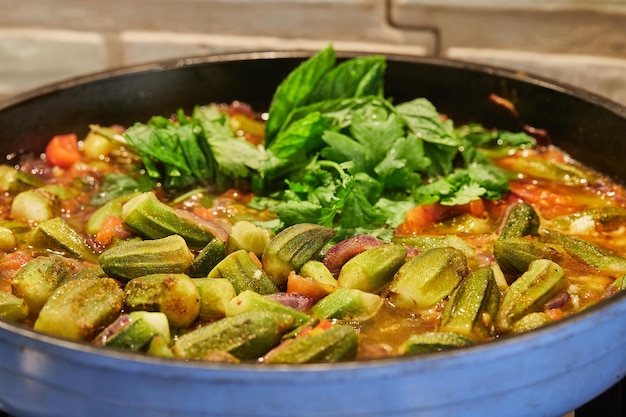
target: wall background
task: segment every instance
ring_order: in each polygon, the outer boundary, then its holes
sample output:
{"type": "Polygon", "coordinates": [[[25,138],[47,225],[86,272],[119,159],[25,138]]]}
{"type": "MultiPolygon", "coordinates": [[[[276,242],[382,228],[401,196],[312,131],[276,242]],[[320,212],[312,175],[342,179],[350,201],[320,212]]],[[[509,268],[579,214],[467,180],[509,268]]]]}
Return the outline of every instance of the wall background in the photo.
{"type": "Polygon", "coordinates": [[[506,67],[537,74],[588,89],[626,105],[626,0],[518,0],[514,3],[497,0],[131,0],[0,0],[0,86],[0,98],[52,82],[95,71],[163,59],[205,54],[254,50],[296,49],[317,50],[332,41],[336,49],[370,52],[393,52],[439,56],[506,67]]]}

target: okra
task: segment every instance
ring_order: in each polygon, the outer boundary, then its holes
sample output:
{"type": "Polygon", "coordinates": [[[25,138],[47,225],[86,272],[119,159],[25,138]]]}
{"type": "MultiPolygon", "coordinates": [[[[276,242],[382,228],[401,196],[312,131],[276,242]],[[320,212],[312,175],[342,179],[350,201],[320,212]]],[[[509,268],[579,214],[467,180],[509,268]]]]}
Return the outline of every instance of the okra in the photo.
{"type": "Polygon", "coordinates": [[[105,346],[113,349],[135,351],[145,351],[154,337],[158,335],[162,336],[165,340],[169,340],[170,336],[170,332],[168,320],[165,314],[158,312],[135,311],[128,314],[122,314],[96,337],[92,343],[98,346],[105,346]]]}
{"type": "Polygon", "coordinates": [[[162,239],[131,241],[109,248],[99,256],[99,263],[104,272],[110,276],[124,280],[128,280],[147,275],[159,273],[186,273],[193,260],[193,255],[182,237],[174,235],[162,239]]]}
{"type": "Polygon", "coordinates": [[[98,279],[103,278],[107,276],[106,274],[99,265],[92,265],[81,269],[73,274],[66,279],[98,279]]]}
{"type": "Polygon", "coordinates": [[[400,308],[413,308],[422,309],[431,307],[449,295],[459,284],[468,273],[467,260],[460,250],[449,247],[447,248],[436,248],[421,253],[403,265],[396,274],[389,287],[387,298],[391,303],[400,308]]]}
{"type": "Polygon", "coordinates": [[[339,287],[337,281],[331,272],[326,266],[323,262],[315,260],[310,260],[305,263],[300,269],[299,274],[304,277],[309,278],[315,281],[324,286],[327,286],[331,288],[339,287]]]}
{"type": "Polygon", "coordinates": [[[360,253],[352,258],[343,265],[338,276],[337,282],[340,287],[357,289],[368,292],[376,293],[382,289],[393,277],[400,267],[405,263],[407,254],[406,250],[402,245],[394,244],[383,244],[360,253]]]}
{"type": "Polygon", "coordinates": [[[8,220],[0,221],[0,250],[7,252],[11,252],[24,242],[33,229],[27,222],[8,220]]]}
{"type": "Polygon", "coordinates": [[[11,229],[1,226],[0,227],[0,251],[7,252],[11,252],[15,250],[17,246],[17,237],[11,229]]]}
{"type": "Polygon", "coordinates": [[[94,336],[118,317],[123,305],[123,291],[116,280],[109,278],[78,280],[71,280],[67,281],[57,288],[42,308],[34,325],[34,329],[46,333],[74,340],[88,341],[92,340],[94,336]]]}
{"type": "Polygon", "coordinates": [[[225,316],[228,303],[236,296],[236,292],[232,284],[229,280],[221,278],[198,278],[193,280],[198,288],[200,297],[200,307],[199,318],[204,321],[208,321],[218,319],[225,316]]]}
{"type": "Polygon", "coordinates": [[[540,223],[539,216],[530,204],[524,203],[518,203],[510,208],[504,221],[499,238],[501,240],[512,238],[518,238],[528,236],[538,236],[538,232],[540,223]]]}
{"type": "Polygon", "coordinates": [[[544,308],[545,303],[551,299],[564,289],[567,283],[564,271],[560,266],[552,261],[541,259],[531,263],[528,270],[509,286],[503,296],[497,316],[497,328],[502,331],[511,331],[515,322],[519,320],[526,315],[533,312],[540,311],[544,308]]]}
{"type": "Polygon", "coordinates": [[[29,307],[30,312],[35,313],[39,312],[48,299],[62,282],[70,276],[70,270],[64,258],[58,255],[51,255],[34,258],[22,267],[17,273],[11,283],[11,286],[13,294],[25,300],[29,307]]]}
{"type": "Polygon", "coordinates": [[[0,165],[0,191],[6,191],[12,194],[19,193],[30,189],[42,187],[45,183],[45,181],[34,175],[14,168],[5,164],[0,165]]]}
{"type": "Polygon", "coordinates": [[[475,341],[487,339],[492,337],[499,304],[500,294],[491,268],[484,267],[468,275],[450,297],[442,313],[439,331],[457,333],[475,341]]]}
{"type": "Polygon", "coordinates": [[[322,331],[312,330],[308,335],[296,337],[292,339],[288,339],[272,350],[265,355],[262,362],[270,364],[291,364],[314,363],[331,363],[355,359],[358,347],[358,339],[357,334],[352,326],[335,324],[331,327],[322,331]]]}
{"type": "Polygon", "coordinates": [[[160,201],[153,192],[147,192],[133,198],[122,206],[122,219],[124,226],[147,238],[158,239],[173,235],[180,235],[191,248],[203,248],[216,236],[226,239],[226,235],[220,227],[186,211],[175,209],[160,201]]]}
{"type": "Polygon", "coordinates": [[[15,196],[11,204],[10,212],[12,219],[17,220],[31,221],[36,223],[46,221],[54,218],[58,211],[59,207],[59,200],[53,195],[41,189],[33,189],[21,192],[15,196]]]}
{"type": "Polygon", "coordinates": [[[262,255],[262,263],[264,269],[278,287],[282,287],[286,284],[288,276],[291,271],[296,271],[308,261],[315,258],[320,252],[323,247],[331,240],[334,235],[334,229],[320,225],[303,223],[288,227],[280,232],[270,240],[262,255]]]}
{"type": "Polygon", "coordinates": [[[374,316],[381,307],[383,303],[383,299],[378,295],[366,292],[357,289],[339,288],[320,300],[312,307],[310,312],[312,316],[320,320],[325,319],[338,319],[346,321],[364,321],[374,316]]]}
{"type": "Polygon", "coordinates": [[[230,354],[240,360],[253,360],[262,356],[279,343],[284,333],[294,325],[294,318],[289,315],[266,311],[252,311],[225,318],[198,328],[182,335],[175,342],[173,348],[174,353],[177,357],[187,359],[199,359],[210,358],[217,353],[223,353],[230,354]]]}
{"type": "Polygon", "coordinates": [[[146,352],[148,355],[166,358],[175,358],[174,354],[170,345],[171,342],[169,338],[156,334],[151,340],[149,344],[148,348],[146,352]]]}
{"type": "Polygon", "coordinates": [[[550,220],[553,227],[566,233],[579,234],[587,234],[595,231],[599,229],[603,231],[612,231],[626,225],[626,209],[621,207],[596,207],[583,210],[564,216],[550,220]]]}
{"type": "Polygon", "coordinates": [[[192,279],[185,274],[172,274],[163,273],[148,275],[132,279],[125,285],[125,305],[132,311],[144,310],[149,311],[156,311],[164,313],[172,327],[188,327],[198,316],[200,312],[200,296],[198,288],[192,279]]]}
{"type": "Polygon", "coordinates": [[[514,323],[512,331],[515,333],[519,333],[529,331],[540,327],[552,322],[553,321],[547,313],[543,312],[534,312],[526,315],[514,323]]]}
{"type": "Polygon", "coordinates": [[[228,255],[214,267],[208,275],[209,278],[224,278],[230,281],[238,294],[247,290],[252,290],[261,294],[268,294],[278,292],[279,290],[272,280],[259,265],[252,260],[251,256],[254,256],[242,249],[228,255]]]}
{"type": "Polygon", "coordinates": [[[563,256],[562,249],[557,245],[546,243],[534,238],[512,237],[513,238],[500,239],[495,242],[493,252],[498,264],[504,273],[512,275],[519,275],[526,271],[531,262],[540,259],[549,259],[557,262],[563,256]]]}
{"type": "Polygon", "coordinates": [[[21,322],[28,317],[29,313],[28,305],[25,300],[8,292],[0,291],[0,319],[16,322],[21,322]]]}
{"type": "Polygon", "coordinates": [[[393,242],[407,246],[416,248],[423,252],[430,249],[446,247],[452,247],[462,251],[466,257],[473,257],[476,253],[476,249],[460,237],[456,235],[416,235],[412,236],[394,236],[393,242]]]}
{"type": "Polygon", "coordinates": [[[214,237],[195,257],[189,268],[188,274],[192,277],[197,278],[206,277],[217,264],[225,258],[225,248],[224,243],[221,239],[214,237]]]}
{"type": "Polygon", "coordinates": [[[28,241],[29,246],[38,249],[42,249],[62,254],[66,256],[75,258],[91,262],[97,262],[97,256],[89,246],[84,238],[76,231],[61,217],[54,218],[41,222],[34,230],[28,241]]]}
{"type": "Polygon", "coordinates": [[[626,260],[607,249],[595,245],[584,240],[572,237],[555,231],[547,230],[542,230],[542,240],[551,243],[555,243],[561,245],[569,254],[583,262],[597,269],[598,271],[616,274],[621,274],[626,273],[626,260]]]}
{"type": "Polygon", "coordinates": [[[596,178],[596,174],[574,165],[541,158],[513,158],[510,168],[514,171],[525,174],[531,177],[547,180],[566,185],[579,185],[583,183],[590,183],[596,178]]]}
{"type": "Polygon", "coordinates": [[[459,334],[451,332],[428,332],[424,333],[411,335],[400,349],[401,354],[408,355],[424,354],[454,349],[473,345],[474,343],[471,339],[459,334]]]}
{"type": "Polygon", "coordinates": [[[622,291],[626,290],[626,275],[622,275],[622,276],[618,278],[610,285],[618,291],[622,291]]]}
{"type": "Polygon", "coordinates": [[[93,235],[97,234],[101,229],[106,218],[113,216],[122,218],[122,209],[123,205],[133,198],[140,194],[138,193],[131,193],[114,199],[107,202],[98,208],[90,217],[86,225],[86,232],[93,235]]]}
{"type": "Polygon", "coordinates": [[[242,292],[232,299],[226,306],[225,312],[227,317],[252,311],[269,311],[288,315],[294,317],[294,326],[301,326],[310,323],[312,319],[310,316],[293,308],[259,294],[253,291],[247,290],[242,292]]]}
{"type": "Polygon", "coordinates": [[[249,252],[253,252],[260,258],[272,237],[272,234],[269,229],[254,225],[253,223],[244,220],[236,222],[231,229],[225,244],[225,250],[227,254],[243,249],[249,252]]]}

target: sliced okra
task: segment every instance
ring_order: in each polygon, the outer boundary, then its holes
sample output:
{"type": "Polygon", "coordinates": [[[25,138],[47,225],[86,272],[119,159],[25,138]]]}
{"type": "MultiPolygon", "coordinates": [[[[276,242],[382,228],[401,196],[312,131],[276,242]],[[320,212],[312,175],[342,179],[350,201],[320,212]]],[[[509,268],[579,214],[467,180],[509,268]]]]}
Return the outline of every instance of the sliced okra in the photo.
{"type": "Polygon", "coordinates": [[[476,249],[460,237],[456,235],[416,235],[412,236],[394,236],[393,242],[407,246],[416,248],[423,252],[430,249],[446,247],[453,247],[463,252],[466,257],[473,257],[476,253],[476,249]]]}
{"type": "Polygon", "coordinates": [[[99,255],[99,264],[103,271],[110,276],[126,280],[157,273],[186,273],[193,260],[193,255],[182,237],[175,235],[160,239],[150,240],[130,241],[110,248],[99,255]]]}
{"type": "Polygon", "coordinates": [[[189,212],[175,209],[160,201],[153,192],[147,192],[133,198],[122,206],[122,219],[124,226],[150,239],[158,239],[173,235],[180,235],[191,248],[201,248],[205,246],[216,236],[226,241],[227,233],[220,226],[196,216],[189,212]]]}
{"type": "Polygon", "coordinates": [[[243,249],[249,252],[255,253],[260,258],[272,237],[270,230],[253,224],[253,223],[244,220],[236,222],[232,227],[225,243],[225,250],[227,254],[243,249]]]}
{"type": "Polygon", "coordinates": [[[128,314],[122,314],[96,337],[92,343],[98,346],[105,346],[113,349],[135,351],[145,351],[154,337],[160,335],[169,341],[170,335],[169,323],[165,314],[158,312],[135,311],[128,314]]]}
{"type": "Polygon", "coordinates": [[[401,347],[400,350],[401,354],[408,355],[413,355],[430,353],[454,349],[473,345],[474,343],[471,339],[459,334],[451,332],[428,332],[424,333],[411,335],[401,347]]]}
{"type": "Polygon", "coordinates": [[[491,268],[485,267],[472,273],[466,277],[452,294],[443,309],[439,331],[457,333],[477,341],[486,339],[492,336],[499,304],[500,294],[491,268]]]}
{"type": "Polygon", "coordinates": [[[192,279],[185,274],[166,274],[152,274],[132,279],[125,285],[125,305],[132,311],[144,310],[149,311],[156,311],[164,313],[172,327],[187,327],[198,317],[200,310],[200,296],[198,288],[192,279]]]}
{"type": "Polygon", "coordinates": [[[32,230],[31,226],[27,222],[6,220],[8,221],[0,221],[0,251],[11,252],[17,248],[17,246],[24,242],[28,235],[32,230]]]}
{"type": "Polygon", "coordinates": [[[21,322],[28,317],[29,313],[28,305],[25,300],[8,292],[0,291],[0,319],[16,322],[21,322]]]}
{"type": "Polygon", "coordinates": [[[501,240],[512,238],[518,238],[526,236],[538,236],[538,232],[540,224],[539,216],[530,204],[524,203],[519,203],[512,206],[508,211],[503,223],[499,238],[501,240]]]}
{"type": "Polygon", "coordinates": [[[176,357],[187,359],[199,359],[212,358],[216,353],[229,354],[241,360],[252,360],[261,357],[280,342],[284,333],[294,326],[294,317],[284,314],[266,311],[250,311],[216,321],[193,330],[178,337],[173,346],[173,350],[176,357]]]}
{"type": "Polygon", "coordinates": [[[390,281],[401,266],[405,263],[407,254],[406,250],[402,245],[394,244],[385,244],[368,249],[353,257],[342,266],[337,280],[338,286],[346,288],[353,288],[368,292],[376,293],[380,290],[390,281]]]}
{"type": "Polygon", "coordinates": [[[331,240],[334,235],[334,229],[320,225],[303,223],[288,227],[280,232],[270,240],[265,249],[262,256],[262,263],[264,269],[278,287],[282,287],[286,284],[288,276],[291,271],[297,271],[308,261],[315,258],[320,252],[323,247],[331,240]]]}
{"type": "Polygon", "coordinates": [[[118,317],[123,305],[123,292],[118,281],[110,278],[100,278],[102,279],[74,280],[69,280],[58,287],[42,308],[34,325],[35,330],[69,339],[85,341],[92,340],[94,336],[118,317]]]}
{"type": "Polygon", "coordinates": [[[301,326],[310,323],[312,319],[310,316],[293,308],[264,296],[253,291],[247,290],[242,292],[232,299],[226,306],[225,312],[227,317],[251,311],[269,311],[288,315],[294,317],[294,326],[301,326]]]}
{"type": "Polygon", "coordinates": [[[148,355],[166,358],[175,358],[171,345],[171,340],[161,335],[157,334],[151,340],[146,351],[148,355]]]}
{"type": "Polygon", "coordinates": [[[225,247],[224,242],[215,236],[195,257],[189,268],[188,274],[192,277],[197,278],[207,277],[210,272],[218,263],[224,259],[225,255],[225,247]]]}
{"type": "Polygon", "coordinates": [[[10,215],[15,220],[42,222],[48,220],[53,219],[58,211],[59,205],[59,199],[47,191],[38,188],[21,192],[15,196],[11,204],[10,215]]]}
{"type": "Polygon", "coordinates": [[[232,284],[229,280],[222,278],[198,278],[193,280],[198,288],[200,297],[200,307],[199,318],[204,321],[208,321],[218,319],[225,316],[228,303],[236,296],[236,292],[232,284]]]}
{"type": "Polygon", "coordinates": [[[519,333],[529,331],[540,327],[552,322],[552,318],[544,312],[533,312],[524,316],[513,324],[513,329],[511,330],[515,333],[519,333]]]}
{"type": "Polygon", "coordinates": [[[30,173],[19,170],[11,166],[4,164],[0,165],[0,191],[7,191],[13,194],[35,188],[39,188],[45,185],[45,181],[38,177],[30,173]]]}
{"type": "Polygon", "coordinates": [[[436,248],[420,253],[402,266],[396,274],[389,287],[387,298],[391,303],[400,308],[414,308],[421,309],[431,307],[452,293],[468,272],[467,259],[459,249],[448,248],[436,248]]]}
{"type": "Polygon", "coordinates": [[[265,355],[262,362],[272,364],[291,364],[314,363],[331,363],[355,359],[358,347],[358,339],[357,334],[352,326],[336,324],[327,329],[321,330],[314,329],[309,334],[286,340],[265,355]]]}
{"type": "Polygon", "coordinates": [[[214,267],[208,275],[209,278],[224,278],[230,281],[238,294],[247,290],[251,290],[263,294],[268,294],[280,291],[272,279],[252,258],[253,255],[242,249],[228,255],[214,267]]]}
{"type": "Polygon", "coordinates": [[[339,288],[320,300],[312,307],[310,312],[312,316],[320,320],[325,319],[338,319],[346,321],[364,321],[374,316],[381,307],[383,303],[383,299],[376,294],[365,292],[357,289],[339,288]]]}
{"type": "Polygon", "coordinates": [[[542,259],[531,263],[528,270],[509,286],[503,296],[497,316],[497,328],[501,331],[507,332],[512,330],[515,323],[526,315],[533,312],[540,311],[544,308],[545,303],[554,297],[566,287],[567,281],[563,269],[557,264],[552,261],[542,259]]]}
{"type": "Polygon", "coordinates": [[[524,237],[510,237],[512,238],[499,239],[495,242],[493,252],[495,258],[498,264],[504,273],[514,275],[518,275],[526,271],[531,262],[540,259],[549,259],[557,262],[563,255],[562,250],[560,246],[540,241],[539,239],[524,237]]]}
{"type": "Polygon", "coordinates": [[[27,242],[33,248],[56,252],[71,257],[91,262],[97,263],[97,256],[89,246],[84,238],[76,231],[61,217],[57,217],[41,222],[34,230],[27,242]]]}
{"type": "Polygon", "coordinates": [[[86,225],[86,232],[93,235],[97,234],[101,229],[104,222],[107,218],[113,216],[122,218],[122,209],[123,205],[133,198],[140,194],[138,193],[131,193],[111,200],[99,207],[90,217],[86,225]]]}
{"type": "Polygon", "coordinates": [[[62,282],[70,276],[70,270],[64,258],[58,255],[53,255],[49,256],[43,256],[35,258],[20,268],[11,283],[12,292],[17,296],[24,299],[29,306],[29,310],[33,313],[39,312],[48,299],[62,282]]]}
{"type": "Polygon", "coordinates": [[[535,178],[543,179],[566,185],[576,185],[593,182],[598,175],[590,171],[574,165],[541,158],[514,158],[511,162],[510,169],[517,172],[522,173],[535,178]]]}
{"type": "Polygon", "coordinates": [[[323,262],[316,260],[310,260],[305,263],[300,269],[299,274],[300,275],[306,278],[309,278],[324,286],[331,288],[339,287],[337,281],[330,270],[326,266],[323,262]]]}
{"type": "Polygon", "coordinates": [[[584,240],[572,237],[555,231],[547,230],[542,230],[541,237],[543,241],[559,244],[572,256],[602,272],[618,274],[626,273],[626,260],[607,249],[595,245],[584,240]]]}
{"type": "Polygon", "coordinates": [[[564,216],[553,219],[550,222],[553,227],[566,233],[579,234],[584,234],[595,231],[599,229],[603,231],[610,231],[615,230],[622,226],[626,225],[626,209],[621,207],[614,207],[609,206],[605,207],[596,207],[583,210],[564,216]]]}

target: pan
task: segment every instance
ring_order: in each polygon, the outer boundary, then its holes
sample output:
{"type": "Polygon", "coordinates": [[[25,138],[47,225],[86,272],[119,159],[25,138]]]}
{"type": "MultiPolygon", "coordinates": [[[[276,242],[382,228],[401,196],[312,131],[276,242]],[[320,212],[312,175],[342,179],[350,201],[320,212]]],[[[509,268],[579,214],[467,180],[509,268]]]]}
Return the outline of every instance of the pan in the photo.
{"type": "MultiPolygon", "coordinates": [[[[0,321],[0,409],[16,417],[72,416],[195,417],[262,417],[326,416],[339,417],[462,416],[561,416],[595,397],[626,376],[626,294],[619,294],[574,316],[527,333],[463,349],[414,357],[392,358],[329,365],[273,366],[192,363],[105,350],[39,333],[19,325],[0,321]]],[[[86,133],[89,125],[129,124],[210,102],[244,101],[259,111],[267,109],[274,90],[281,80],[310,54],[303,52],[263,52],[199,57],[149,64],[88,75],[34,90],[0,103],[0,154],[12,157],[19,153],[40,152],[52,135],[68,132],[86,133]]],[[[388,55],[385,91],[396,103],[423,96],[431,100],[438,110],[459,123],[473,121],[502,129],[519,130],[525,125],[548,131],[553,142],[579,160],[617,180],[626,179],[626,108],[591,93],[521,73],[434,58],[388,55]],[[492,93],[511,101],[517,110],[515,114],[489,101],[492,93]]]]}

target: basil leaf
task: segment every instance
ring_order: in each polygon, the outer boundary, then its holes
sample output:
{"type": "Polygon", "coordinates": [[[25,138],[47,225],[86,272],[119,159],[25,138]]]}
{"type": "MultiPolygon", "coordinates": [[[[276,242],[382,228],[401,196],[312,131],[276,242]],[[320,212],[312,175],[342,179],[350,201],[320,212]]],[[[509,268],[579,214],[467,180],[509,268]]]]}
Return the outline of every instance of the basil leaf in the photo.
{"type": "Polygon", "coordinates": [[[360,97],[370,95],[381,96],[383,88],[383,80],[386,67],[386,62],[384,57],[380,56],[372,56],[370,57],[357,57],[340,63],[324,74],[310,94],[304,102],[304,104],[317,102],[331,99],[352,98],[360,97]]]}
{"type": "Polygon", "coordinates": [[[270,144],[281,129],[290,111],[304,102],[315,87],[318,82],[324,75],[328,71],[335,66],[335,54],[332,46],[328,46],[317,54],[305,61],[289,74],[277,88],[274,94],[268,111],[269,115],[266,125],[265,136],[265,140],[266,146],[270,144]]]}

